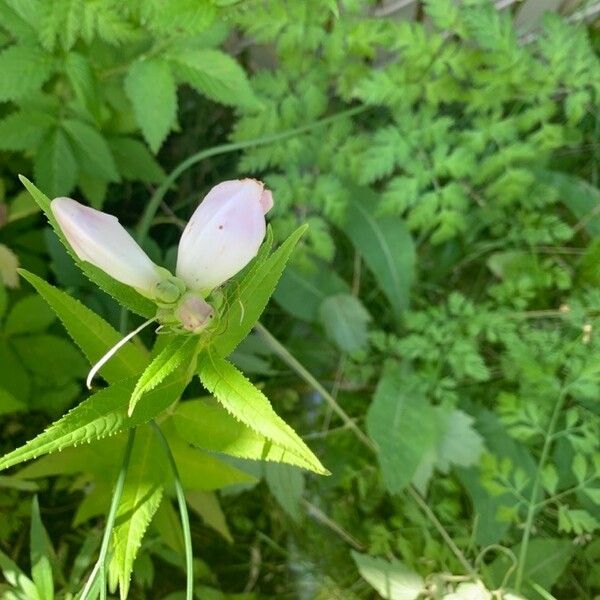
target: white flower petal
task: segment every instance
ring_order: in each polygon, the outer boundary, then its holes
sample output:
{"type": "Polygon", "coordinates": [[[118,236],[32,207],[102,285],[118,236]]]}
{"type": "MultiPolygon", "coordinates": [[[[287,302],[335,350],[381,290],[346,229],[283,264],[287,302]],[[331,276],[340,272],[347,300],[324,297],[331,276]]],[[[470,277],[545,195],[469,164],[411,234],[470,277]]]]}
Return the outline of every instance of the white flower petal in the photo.
{"type": "Polygon", "coordinates": [[[176,275],[183,280],[190,289],[207,291],[215,288],[234,275],[249,263],[256,255],[265,235],[266,227],[264,213],[272,207],[271,193],[264,189],[263,183],[250,179],[223,182],[214,187],[206,196],[194,213],[183,233],[179,244],[176,275]]]}
{"type": "Polygon", "coordinates": [[[51,203],[51,209],[67,240],[79,258],[96,266],[118,281],[135,288],[152,298],[155,287],[161,279],[157,266],[155,265],[115,217],[81,204],[69,198],[62,197],[54,199],[51,203]]]}

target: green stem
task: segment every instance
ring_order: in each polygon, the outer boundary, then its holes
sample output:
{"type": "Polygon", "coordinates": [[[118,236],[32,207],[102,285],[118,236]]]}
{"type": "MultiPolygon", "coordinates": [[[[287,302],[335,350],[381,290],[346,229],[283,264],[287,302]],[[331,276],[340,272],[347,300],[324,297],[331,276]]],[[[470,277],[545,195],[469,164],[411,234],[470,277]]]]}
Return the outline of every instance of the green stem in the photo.
{"type": "MultiPolygon", "coordinates": [[[[257,323],[254,328],[263,338],[279,357],[315,390],[319,393],[334,411],[361,442],[366,447],[373,452],[377,451],[375,446],[363,431],[358,427],[354,421],[343,409],[334,398],[306,368],[261,324],[257,323]]],[[[464,568],[470,575],[475,575],[475,570],[466,558],[425,500],[414,486],[410,485],[407,491],[430,521],[464,568]]]]}
{"type": "Polygon", "coordinates": [[[185,496],[175,459],[167,440],[160,428],[154,421],[149,422],[153,428],[165,451],[173,474],[176,494],[178,502],[184,539],[186,570],[186,600],[193,600],[194,586],[193,559],[193,552],[190,523],[185,496]]]}
{"type": "Polygon", "coordinates": [[[136,431],[135,428],[130,430],[121,466],[113,492],[98,559],[88,579],[79,600],[87,600],[88,596],[94,585],[96,578],[99,573],[101,579],[100,588],[101,597],[106,597],[106,563],[110,542],[111,536],[123,490],[126,477],[129,468],[136,431]]]}
{"type": "Polygon", "coordinates": [[[515,583],[515,589],[517,593],[521,590],[524,574],[525,562],[527,558],[528,547],[536,511],[540,505],[536,500],[540,490],[541,480],[541,475],[549,455],[552,443],[554,431],[556,427],[566,395],[564,389],[559,396],[554,408],[550,421],[538,463],[530,496],[529,502],[519,554],[515,583]]]}

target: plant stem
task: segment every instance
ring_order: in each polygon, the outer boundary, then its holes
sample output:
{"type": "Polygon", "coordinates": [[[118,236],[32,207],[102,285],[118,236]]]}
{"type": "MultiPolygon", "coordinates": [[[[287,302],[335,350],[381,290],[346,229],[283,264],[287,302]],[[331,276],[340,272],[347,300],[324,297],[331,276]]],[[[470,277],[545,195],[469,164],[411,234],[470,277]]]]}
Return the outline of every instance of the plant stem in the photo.
{"type": "Polygon", "coordinates": [[[111,536],[123,490],[126,477],[129,467],[135,437],[136,429],[132,428],[129,433],[122,463],[113,492],[98,559],[88,579],[79,600],[87,600],[89,594],[99,573],[101,578],[100,589],[101,597],[105,597],[106,591],[106,561],[108,553],[111,536]]]}
{"type": "Polygon", "coordinates": [[[539,504],[536,500],[540,489],[542,472],[549,455],[554,433],[566,395],[564,389],[560,394],[555,405],[550,421],[538,463],[530,496],[529,502],[519,554],[515,583],[515,589],[517,593],[521,590],[523,580],[525,564],[535,514],[539,504]]]}
{"type": "Polygon", "coordinates": [[[175,488],[180,514],[184,540],[186,568],[186,600],[193,600],[194,586],[193,559],[193,552],[190,523],[185,496],[175,459],[168,442],[160,428],[154,421],[149,422],[153,428],[165,451],[171,468],[174,479],[175,488]]]}
{"type": "MultiPolygon", "coordinates": [[[[334,398],[306,368],[261,324],[257,323],[254,328],[263,338],[279,357],[316,391],[317,391],[360,441],[372,452],[377,452],[375,445],[343,409],[334,398]]],[[[407,491],[430,521],[464,568],[470,575],[475,575],[475,570],[434,513],[425,500],[414,486],[410,485],[407,491]]]]}

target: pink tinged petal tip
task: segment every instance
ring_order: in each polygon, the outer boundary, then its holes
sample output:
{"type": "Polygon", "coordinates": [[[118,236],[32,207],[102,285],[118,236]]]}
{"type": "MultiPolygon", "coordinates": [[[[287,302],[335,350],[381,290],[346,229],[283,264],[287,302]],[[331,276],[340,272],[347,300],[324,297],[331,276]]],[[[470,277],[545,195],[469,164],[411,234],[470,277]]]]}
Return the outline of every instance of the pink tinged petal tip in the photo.
{"type": "Polygon", "coordinates": [[[185,282],[189,289],[207,291],[216,288],[244,268],[256,255],[266,233],[265,213],[273,206],[272,193],[265,189],[263,183],[252,179],[225,181],[212,188],[198,207],[184,230],[179,244],[176,275],[185,282]]]}
{"type": "Polygon", "coordinates": [[[156,286],[161,280],[157,267],[150,259],[115,217],[81,204],[69,198],[62,197],[54,199],[51,203],[51,210],[68,242],[79,259],[90,263],[120,282],[135,288],[146,295],[153,297],[156,286]]]}

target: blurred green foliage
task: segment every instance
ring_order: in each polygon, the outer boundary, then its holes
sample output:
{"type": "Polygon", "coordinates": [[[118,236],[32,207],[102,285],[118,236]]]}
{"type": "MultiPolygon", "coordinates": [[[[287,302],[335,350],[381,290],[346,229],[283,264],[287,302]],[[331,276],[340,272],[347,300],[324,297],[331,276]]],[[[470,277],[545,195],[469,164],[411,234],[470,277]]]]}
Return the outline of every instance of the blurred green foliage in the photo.
{"type": "MultiPolygon", "coordinates": [[[[80,398],[85,362],[42,301],[16,275],[17,263],[64,288],[117,325],[116,307],[77,272],[16,181],[18,171],[32,176],[47,195],[78,194],[134,224],[150,189],[185,156],[219,143],[257,140],[339,114],[339,118],[279,142],[249,145],[238,157],[211,158],[181,178],[155,221],[147,251],[172,262],[176,230],[211,183],[238,175],[263,178],[274,192],[273,233],[279,243],[304,222],[310,226],[261,321],[283,346],[255,331],[231,356],[238,367],[264,387],[278,413],[294,426],[333,475],[322,479],[285,465],[236,459],[230,466],[240,479],[216,496],[213,486],[196,489],[188,499],[197,516],[194,527],[199,598],[391,598],[470,598],[468,562],[488,590],[517,591],[522,597],[594,599],[600,592],[600,341],[597,332],[600,303],[599,37],[596,29],[547,13],[529,38],[513,24],[520,7],[499,11],[487,0],[419,2],[413,18],[383,13],[375,0],[113,2],[109,0],[0,0],[0,275],[0,408],[4,450],[11,450],[80,398]],[[371,441],[364,443],[326,400],[334,399],[371,441]],[[298,370],[294,357],[325,387],[325,393],[298,370]],[[441,537],[437,520],[452,542],[441,537]]],[[[86,537],[95,532],[91,519],[105,512],[124,439],[119,436],[31,464],[15,479],[0,480],[0,506],[12,516],[0,529],[2,548],[11,548],[29,508],[30,485],[40,486],[43,518],[63,564],[70,564],[86,537]],[[46,522],[44,506],[72,505],[55,524],[46,522]]],[[[175,599],[181,587],[182,546],[171,501],[158,508],[136,561],[131,597],[175,599]]],[[[168,420],[185,441],[219,453],[228,443],[226,433],[240,426],[215,404],[200,402],[197,382],[168,420]]],[[[12,559],[27,565],[22,540],[12,559]]]]}

